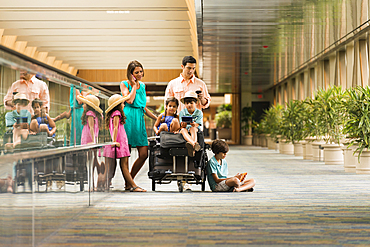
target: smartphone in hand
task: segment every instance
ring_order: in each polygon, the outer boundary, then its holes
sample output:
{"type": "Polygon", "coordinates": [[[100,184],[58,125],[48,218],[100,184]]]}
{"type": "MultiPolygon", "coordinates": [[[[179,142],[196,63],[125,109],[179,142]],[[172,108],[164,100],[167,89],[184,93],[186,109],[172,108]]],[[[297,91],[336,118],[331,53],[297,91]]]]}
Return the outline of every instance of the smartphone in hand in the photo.
{"type": "Polygon", "coordinates": [[[133,74],[131,74],[133,82],[134,81],[136,81],[136,79],[133,74]]]}

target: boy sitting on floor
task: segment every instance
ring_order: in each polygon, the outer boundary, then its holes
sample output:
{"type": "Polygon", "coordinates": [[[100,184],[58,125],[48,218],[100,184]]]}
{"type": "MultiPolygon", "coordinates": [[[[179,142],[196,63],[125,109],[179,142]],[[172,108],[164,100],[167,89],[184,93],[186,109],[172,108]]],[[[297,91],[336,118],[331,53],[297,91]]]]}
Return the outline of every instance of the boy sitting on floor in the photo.
{"type": "Polygon", "coordinates": [[[228,167],[227,163],[225,159],[226,155],[229,150],[228,144],[221,140],[216,140],[212,142],[211,147],[212,151],[215,155],[210,159],[207,165],[207,176],[208,182],[210,187],[213,192],[240,192],[247,191],[252,192],[255,185],[255,179],[246,179],[246,177],[239,173],[233,177],[227,177],[228,173],[228,167]]]}

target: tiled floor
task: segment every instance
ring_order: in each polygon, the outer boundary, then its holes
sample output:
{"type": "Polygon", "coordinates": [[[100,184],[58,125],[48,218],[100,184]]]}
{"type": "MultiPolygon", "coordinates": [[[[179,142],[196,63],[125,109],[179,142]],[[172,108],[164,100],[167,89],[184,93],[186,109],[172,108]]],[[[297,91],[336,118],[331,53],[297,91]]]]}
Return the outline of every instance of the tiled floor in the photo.
{"type": "MultiPolygon", "coordinates": [[[[113,182],[114,191],[106,195],[96,196],[92,207],[75,206],[64,202],[63,206],[54,205],[45,206],[48,197],[59,197],[57,193],[34,195],[41,205],[32,209],[36,215],[33,221],[33,229],[30,233],[28,228],[18,230],[19,239],[11,243],[22,245],[24,238],[31,240],[35,246],[115,246],[120,245],[135,246],[209,246],[213,245],[228,246],[234,245],[251,246],[370,246],[370,175],[358,175],[344,172],[343,165],[328,166],[323,163],[304,160],[300,157],[280,154],[276,151],[257,147],[233,146],[227,156],[230,175],[246,171],[249,177],[255,178],[257,184],[253,193],[213,193],[209,191],[201,192],[199,186],[193,186],[192,191],[178,192],[176,184],[158,185],[156,192],[150,192],[151,182],[147,176],[147,165],[142,169],[136,180],[138,184],[150,191],[146,193],[138,193],[122,192],[123,188],[122,176],[118,172],[113,182]]],[[[14,235],[1,237],[10,241],[14,235]]],[[[67,195],[73,198],[81,194],[67,195]]],[[[11,224],[11,217],[6,221],[11,224]]]]}

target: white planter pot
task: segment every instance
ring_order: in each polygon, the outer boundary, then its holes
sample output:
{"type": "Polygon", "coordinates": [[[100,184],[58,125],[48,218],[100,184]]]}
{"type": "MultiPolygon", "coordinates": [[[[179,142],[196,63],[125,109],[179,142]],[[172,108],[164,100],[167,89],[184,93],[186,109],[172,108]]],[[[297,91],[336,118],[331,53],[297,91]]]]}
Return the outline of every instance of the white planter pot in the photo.
{"type": "Polygon", "coordinates": [[[321,146],[325,147],[324,148],[324,161],[326,165],[340,165],[344,164],[343,155],[343,153],[340,145],[336,144],[325,144],[321,146]]]}
{"type": "Polygon", "coordinates": [[[267,142],[266,135],[265,134],[261,134],[260,137],[260,146],[263,147],[267,147],[267,142]]]}
{"type": "Polygon", "coordinates": [[[283,154],[293,155],[294,153],[294,145],[291,143],[282,143],[284,142],[280,143],[284,145],[281,146],[282,151],[280,152],[283,154]]]}
{"type": "Polygon", "coordinates": [[[275,144],[276,144],[272,138],[271,137],[267,137],[267,145],[268,149],[276,149],[275,144]]]}
{"type": "Polygon", "coordinates": [[[306,153],[304,159],[311,160],[313,160],[313,155],[312,146],[312,142],[307,142],[305,146],[306,146],[306,153]]]}
{"type": "Polygon", "coordinates": [[[279,153],[283,154],[284,148],[285,143],[283,143],[280,139],[279,144],[279,153]]]}
{"type": "Polygon", "coordinates": [[[358,161],[354,154],[353,153],[354,150],[352,148],[342,147],[343,152],[344,164],[344,168],[345,172],[349,172],[354,173],[356,172],[356,163],[358,163],[358,161]]]}
{"type": "Polygon", "coordinates": [[[322,149],[319,149],[319,146],[325,144],[325,142],[323,141],[318,141],[320,142],[314,141],[316,142],[312,142],[312,147],[313,161],[323,161],[324,159],[324,153],[322,149]]]}
{"type": "Polygon", "coordinates": [[[295,143],[294,146],[294,155],[297,156],[303,156],[303,148],[302,143],[295,143]]]}
{"type": "Polygon", "coordinates": [[[246,135],[248,136],[243,136],[243,144],[248,146],[252,146],[252,142],[253,136],[251,135],[246,135]]]}
{"type": "MultiPolygon", "coordinates": [[[[360,157],[360,162],[358,163],[356,163],[356,174],[370,174],[370,150],[363,150],[360,157]]],[[[356,152],[357,154],[359,153],[357,152],[356,152]]]]}

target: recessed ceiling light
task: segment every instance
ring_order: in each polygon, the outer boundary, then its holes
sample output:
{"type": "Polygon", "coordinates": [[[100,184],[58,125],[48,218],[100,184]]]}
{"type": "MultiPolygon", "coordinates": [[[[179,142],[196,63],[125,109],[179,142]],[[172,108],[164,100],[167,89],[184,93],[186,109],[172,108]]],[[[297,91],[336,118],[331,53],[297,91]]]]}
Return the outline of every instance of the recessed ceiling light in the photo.
{"type": "Polygon", "coordinates": [[[111,14],[128,14],[131,12],[129,11],[106,11],[106,13],[111,14]]]}

